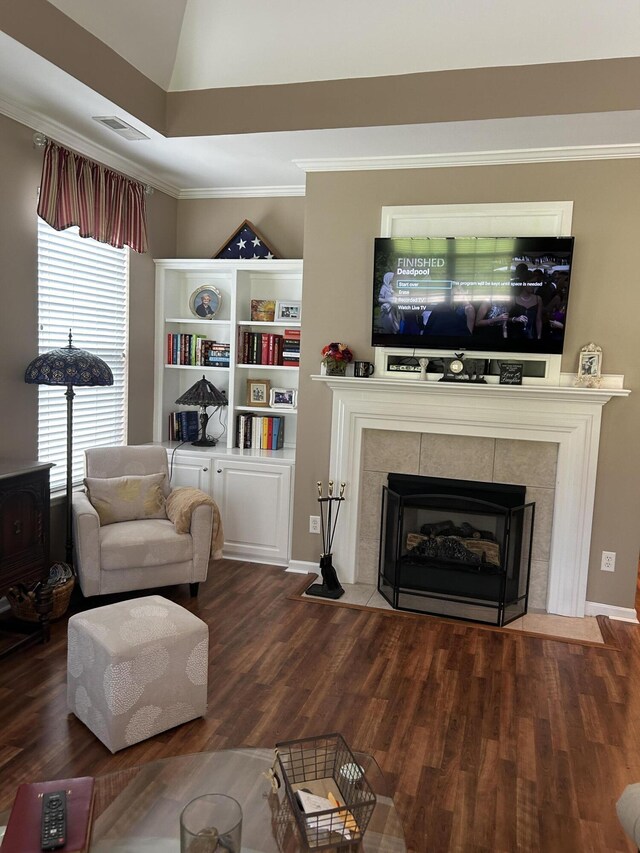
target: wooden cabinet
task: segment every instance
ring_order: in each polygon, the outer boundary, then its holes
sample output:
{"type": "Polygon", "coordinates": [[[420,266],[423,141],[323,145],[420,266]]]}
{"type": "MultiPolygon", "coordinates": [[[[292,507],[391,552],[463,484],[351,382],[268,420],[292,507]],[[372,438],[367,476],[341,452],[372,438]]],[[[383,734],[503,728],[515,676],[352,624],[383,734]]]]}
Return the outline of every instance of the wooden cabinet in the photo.
{"type": "MultiPolygon", "coordinates": [[[[213,495],[219,505],[225,529],[225,556],[288,566],[290,552],[291,500],[298,409],[265,405],[269,400],[253,401],[247,396],[248,380],[275,389],[298,392],[297,337],[301,330],[302,260],[252,260],[156,259],[154,423],[153,440],[168,447],[173,486],[193,486],[213,495]],[[178,442],[170,442],[170,414],[183,408],[175,401],[203,375],[227,396],[229,405],[216,412],[209,408],[208,433],[219,442],[211,451],[185,444],[172,456],[178,442]],[[279,417],[278,428],[284,427],[284,446],[281,450],[238,449],[236,427],[238,415],[279,417]],[[196,359],[198,337],[228,345],[228,367],[223,357],[210,366],[170,362],[196,359]],[[193,314],[193,295],[204,287],[218,294],[215,317],[208,319],[193,314]],[[258,299],[276,302],[274,320],[257,319],[251,305],[258,299]],[[261,353],[260,364],[246,364],[249,338],[254,342],[256,359],[258,339],[267,348],[266,359],[261,353]],[[272,364],[269,346],[278,335],[282,340],[282,364],[272,364]],[[196,346],[187,359],[187,344],[196,346]],[[178,358],[177,335],[180,346],[185,345],[178,358]]],[[[262,443],[270,446],[268,420],[262,443]]],[[[254,440],[260,435],[252,419],[254,440]]]]}
{"type": "Polygon", "coordinates": [[[211,495],[219,506],[224,529],[224,556],[233,558],[287,566],[290,558],[291,516],[294,462],[292,450],[283,450],[271,453],[260,452],[250,458],[237,449],[215,448],[204,454],[201,449],[187,445],[176,450],[167,449],[171,475],[171,487],[188,486],[199,488],[211,495]]]}
{"type": "Polygon", "coordinates": [[[281,565],[289,563],[291,466],[278,464],[271,462],[258,464],[243,460],[217,457],[214,462],[213,496],[219,506],[224,525],[225,539],[224,551],[227,556],[281,565]]]}
{"type": "MultiPolygon", "coordinates": [[[[27,462],[21,463],[0,459],[0,596],[4,596],[9,588],[19,583],[29,586],[45,578],[49,568],[49,528],[50,506],[49,470],[53,466],[49,463],[27,462]]],[[[40,635],[45,639],[48,635],[48,613],[44,612],[40,635]]],[[[12,648],[25,643],[24,639],[0,651],[0,655],[12,648]]],[[[49,594],[49,613],[52,599],[49,594]]]]}
{"type": "Polygon", "coordinates": [[[169,463],[172,487],[180,486],[197,488],[209,494],[212,494],[211,481],[211,474],[212,460],[210,456],[186,452],[178,453],[174,455],[169,452],[169,463]]]}

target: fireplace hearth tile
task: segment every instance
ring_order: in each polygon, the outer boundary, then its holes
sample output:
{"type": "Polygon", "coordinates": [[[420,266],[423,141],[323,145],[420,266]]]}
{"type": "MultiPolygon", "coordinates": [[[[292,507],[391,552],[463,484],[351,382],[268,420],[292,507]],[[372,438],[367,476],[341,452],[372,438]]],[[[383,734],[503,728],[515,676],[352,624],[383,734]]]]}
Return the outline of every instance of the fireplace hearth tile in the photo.
{"type": "Polygon", "coordinates": [[[415,432],[380,430],[366,430],[363,442],[362,466],[365,471],[377,471],[387,473],[391,471],[399,473],[415,473],[419,466],[420,444],[420,434],[415,432]]]}
{"type": "Polygon", "coordinates": [[[530,576],[529,595],[529,610],[536,609],[545,610],[547,594],[549,565],[548,561],[536,560],[532,560],[530,576]]]}
{"type": "Polygon", "coordinates": [[[491,482],[493,466],[495,439],[476,436],[462,436],[422,433],[421,438],[420,463],[419,475],[491,482]]]}
{"type": "Polygon", "coordinates": [[[377,609],[392,610],[393,612],[394,609],[390,603],[389,603],[376,589],[367,601],[367,606],[376,608],[377,609]]]}
{"type": "Polygon", "coordinates": [[[522,618],[522,630],[537,633],[542,633],[579,640],[602,643],[603,641],[602,634],[595,617],[576,618],[547,614],[526,613],[522,618]]]}
{"type": "Polygon", "coordinates": [[[379,538],[374,539],[361,539],[358,550],[356,572],[357,582],[375,585],[377,581],[378,569],[379,538]]]}
{"type": "MultiPolygon", "coordinates": [[[[460,623],[472,628],[487,628],[491,630],[525,632],[554,638],[605,644],[596,617],[577,618],[560,616],[541,612],[530,612],[500,629],[479,623],[460,623]]],[[[316,603],[320,602],[325,605],[339,607],[352,605],[380,610],[390,611],[401,617],[415,618],[416,614],[405,611],[395,610],[378,591],[374,585],[362,583],[352,584],[344,583],[345,595],[338,600],[334,601],[301,595],[302,599],[316,603]]],[[[425,614],[425,618],[437,618],[437,616],[425,614]]]]}
{"type": "Polygon", "coordinates": [[[558,445],[551,442],[541,442],[511,439],[496,439],[493,475],[488,478],[494,482],[515,483],[533,487],[555,488],[558,450],[558,445]]]}
{"type": "Polygon", "coordinates": [[[373,539],[378,540],[380,535],[380,509],[382,501],[383,486],[387,484],[387,472],[364,470],[362,476],[360,502],[360,520],[359,535],[361,539],[373,539]]]}

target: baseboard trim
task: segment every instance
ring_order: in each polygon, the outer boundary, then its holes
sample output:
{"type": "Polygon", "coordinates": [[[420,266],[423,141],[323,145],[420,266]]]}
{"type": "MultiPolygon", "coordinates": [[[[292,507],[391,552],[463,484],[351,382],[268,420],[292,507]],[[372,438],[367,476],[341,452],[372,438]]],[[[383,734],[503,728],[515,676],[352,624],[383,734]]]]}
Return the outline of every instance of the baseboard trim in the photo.
{"type": "Polygon", "coordinates": [[[318,563],[307,561],[291,560],[286,570],[288,572],[303,574],[314,573],[318,573],[318,563]]]}
{"type": "Polygon", "coordinates": [[[628,622],[640,625],[635,609],[595,602],[585,601],[585,616],[596,616],[601,615],[606,616],[614,620],[628,622]]]}

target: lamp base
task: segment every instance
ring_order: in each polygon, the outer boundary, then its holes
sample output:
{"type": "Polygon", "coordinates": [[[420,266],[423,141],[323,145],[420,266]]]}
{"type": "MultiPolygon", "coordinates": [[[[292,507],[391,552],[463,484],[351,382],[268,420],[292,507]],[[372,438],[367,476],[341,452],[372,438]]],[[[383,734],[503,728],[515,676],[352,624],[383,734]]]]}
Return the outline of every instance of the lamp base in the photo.
{"type": "Polygon", "coordinates": [[[190,443],[194,446],[209,447],[216,446],[217,442],[215,439],[200,439],[190,443]]]}

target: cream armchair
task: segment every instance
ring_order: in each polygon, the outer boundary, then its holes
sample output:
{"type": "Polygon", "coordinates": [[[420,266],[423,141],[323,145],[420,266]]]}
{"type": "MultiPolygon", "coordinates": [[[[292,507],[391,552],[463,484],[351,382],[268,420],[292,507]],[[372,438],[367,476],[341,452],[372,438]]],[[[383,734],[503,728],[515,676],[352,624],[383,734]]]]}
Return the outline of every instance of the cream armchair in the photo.
{"type": "MultiPolygon", "coordinates": [[[[173,523],[165,517],[147,517],[135,520],[118,521],[101,525],[100,515],[84,491],[73,494],[72,511],[76,571],[83,594],[90,596],[184,583],[190,583],[191,595],[197,595],[198,584],[206,579],[211,548],[214,510],[210,505],[198,506],[192,511],[190,533],[177,533],[173,523]]],[[[166,474],[161,486],[165,498],[170,492],[166,449],[155,446],[95,448],[85,451],[87,478],[118,478],[128,476],[166,474]]]]}

